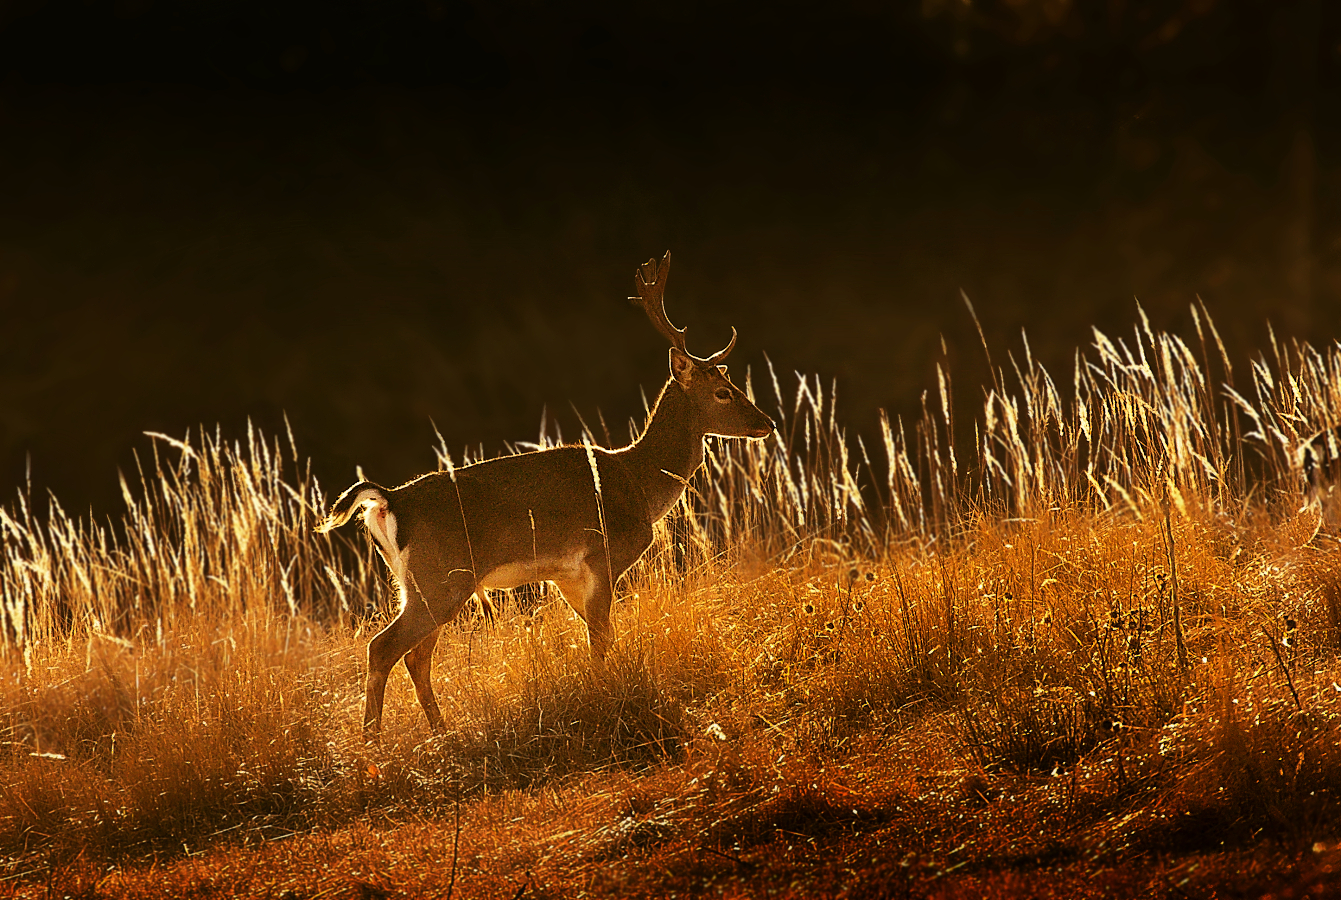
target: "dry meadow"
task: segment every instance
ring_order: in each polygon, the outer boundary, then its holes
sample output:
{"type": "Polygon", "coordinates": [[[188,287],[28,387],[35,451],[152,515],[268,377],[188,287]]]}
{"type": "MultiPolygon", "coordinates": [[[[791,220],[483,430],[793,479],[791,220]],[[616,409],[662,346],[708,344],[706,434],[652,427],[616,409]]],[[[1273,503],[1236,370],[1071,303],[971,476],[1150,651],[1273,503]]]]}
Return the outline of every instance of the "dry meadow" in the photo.
{"type": "Polygon", "coordinates": [[[498,593],[493,618],[469,613],[443,633],[435,672],[447,730],[430,733],[403,670],[389,684],[383,744],[365,746],[360,727],[364,646],[392,613],[393,587],[362,533],[313,534],[335,487],[315,484],[294,442],[256,434],[161,437],[124,482],[125,516],[97,522],[64,511],[55,499],[22,495],[0,509],[0,771],[0,897],[514,898],[723,896],[978,897],[1293,897],[1334,895],[1341,863],[1341,519],[1334,495],[1341,419],[1341,350],[1275,340],[1247,370],[1233,369],[1202,309],[1191,336],[1158,333],[1143,323],[1121,340],[1097,333],[1060,384],[1022,349],[997,363],[974,421],[954,421],[949,372],[928,388],[920,421],[886,423],[882,447],[846,438],[830,387],[813,378],[754,372],[753,389],[782,425],[769,441],[713,443],[706,466],[621,587],[615,647],[603,672],[589,666],[582,625],[551,589],[498,593]]]}

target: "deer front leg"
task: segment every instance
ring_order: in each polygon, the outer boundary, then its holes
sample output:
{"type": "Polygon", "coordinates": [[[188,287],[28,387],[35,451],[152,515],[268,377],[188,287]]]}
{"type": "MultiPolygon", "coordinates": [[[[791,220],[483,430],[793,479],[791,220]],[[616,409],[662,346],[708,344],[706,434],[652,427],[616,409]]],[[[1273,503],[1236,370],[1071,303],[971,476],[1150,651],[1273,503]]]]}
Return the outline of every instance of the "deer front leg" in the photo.
{"type": "Polygon", "coordinates": [[[613,597],[607,578],[597,578],[594,590],[587,600],[587,614],[585,618],[588,630],[589,646],[593,661],[602,664],[613,641],[613,632],[610,615],[610,609],[613,597]]]}
{"type": "Polygon", "coordinates": [[[610,619],[610,609],[613,597],[610,588],[610,578],[603,558],[599,558],[599,571],[589,558],[571,577],[556,582],[565,600],[583,619],[587,626],[590,651],[594,662],[602,662],[612,642],[612,631],[610,619]]]}

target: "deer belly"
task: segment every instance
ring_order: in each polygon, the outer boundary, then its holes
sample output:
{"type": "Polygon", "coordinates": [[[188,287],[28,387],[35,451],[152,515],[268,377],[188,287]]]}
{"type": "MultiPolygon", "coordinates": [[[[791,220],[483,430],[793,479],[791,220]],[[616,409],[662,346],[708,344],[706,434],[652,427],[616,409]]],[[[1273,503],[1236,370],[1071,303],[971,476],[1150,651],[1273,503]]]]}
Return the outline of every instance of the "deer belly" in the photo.
{"type": "Polygon", "coordinates": [[[567,581],[579,576],[586,568],[584,551],[578,551],[568,556],[549,559],[534,559],[503,564],[487,572],[480,580],[481,588],[506,589],[542,581],[567,581]]]}

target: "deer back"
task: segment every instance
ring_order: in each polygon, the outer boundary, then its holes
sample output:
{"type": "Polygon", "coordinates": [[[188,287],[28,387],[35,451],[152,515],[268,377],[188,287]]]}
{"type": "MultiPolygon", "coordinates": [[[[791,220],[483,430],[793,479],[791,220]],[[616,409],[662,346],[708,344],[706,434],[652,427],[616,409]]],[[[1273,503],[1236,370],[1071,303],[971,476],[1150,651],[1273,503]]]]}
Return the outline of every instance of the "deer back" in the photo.
{"type": "Polygon", "coordinates": [[[585,447],[566,446],[493,459],[447,472],[433,472],[388,493],[388,504],[399,521],[398,540],[414,554],[429,546],[459,559],[472,560],[479,578],[501,567],[521,562],[565,559],[610,547],[612,567],[631,554],[630,565],[651,541],[651,525],[641,487],[620,460],[601,448],[592,448],[601,482],[600,500],[585,447]]]}

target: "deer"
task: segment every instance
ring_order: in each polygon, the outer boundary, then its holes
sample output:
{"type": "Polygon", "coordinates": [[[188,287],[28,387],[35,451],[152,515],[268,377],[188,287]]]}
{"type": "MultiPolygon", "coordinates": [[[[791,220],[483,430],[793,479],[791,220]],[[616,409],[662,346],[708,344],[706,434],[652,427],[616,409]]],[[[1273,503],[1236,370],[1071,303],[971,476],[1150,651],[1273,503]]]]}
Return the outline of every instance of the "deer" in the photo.
{"type": "Polygon", "coordinates": [[[442,733],[444,724],[431,679],[433,653],[443,625],[453,620],[472,598],[485,598],[485,591],[550,581],[585,624],[592,663],[601,667],[612,642],[611,608],[617,583],[653,543],[653,526],[676,505],[705,456],[705,436],[762,439],[774,433],[774,423],[729,379],[724,361],[737,344],[735,327],[726,347],[702,359],[686,350],[685,329],[675,327],[665,314],[664,294],[670,263],[669,250],[658,264],[654,257],[636,269],[634,305],[641,306],[657,331],[669,341],[669,374],[638,437],[619,450],[595,446],[590,440],[509,455],[425,474],[391,490],[363,479],[342,492],[317,530],[325,534],[358,514],[399,589],[399,614],[368,643],[363,730],[369,743],[380,739],[386,681],[402,658],[431,730],[442,733]]]}

